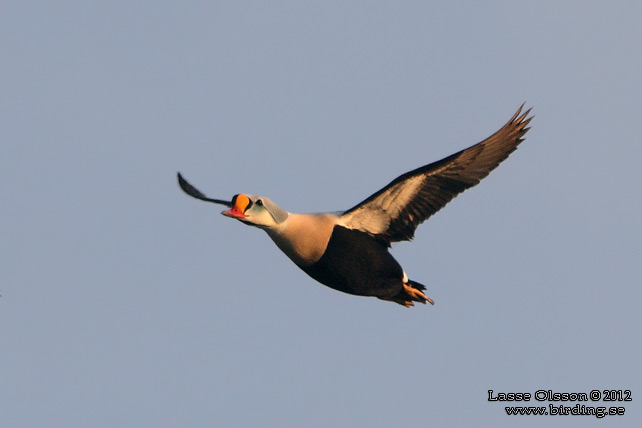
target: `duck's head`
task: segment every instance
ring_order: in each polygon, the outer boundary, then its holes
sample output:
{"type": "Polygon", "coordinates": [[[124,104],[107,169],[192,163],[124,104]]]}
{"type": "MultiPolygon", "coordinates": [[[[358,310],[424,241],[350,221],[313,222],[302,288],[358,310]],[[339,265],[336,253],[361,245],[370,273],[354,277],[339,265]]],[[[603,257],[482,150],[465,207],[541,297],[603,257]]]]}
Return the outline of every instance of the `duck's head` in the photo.
{"type": "Polygon", "coordinates": [[[262,228],[269,228],[274,227],[283,222],[288,218],[288,212],[282,209],[269,199],[265,197],[245,194],[236,194],[231,201],[231,209],[221,212],[225,216],[237,219],[246,224],[262,228]]]}
{"type": "Polygon", "coordinates": [[[228,217],[234,218],[246,224],[266,229],[274,228],[285,221],[288,217],[289,213],[279,207],[269,199],[261,196],[242,194],[236,194],[230,202],[223,200],[209,198],[189,183],[178,172],[178,181],[181,189],[189,195],[193,197],[205,201],[225,205],[230,208],[221,213],[228,217]]]}

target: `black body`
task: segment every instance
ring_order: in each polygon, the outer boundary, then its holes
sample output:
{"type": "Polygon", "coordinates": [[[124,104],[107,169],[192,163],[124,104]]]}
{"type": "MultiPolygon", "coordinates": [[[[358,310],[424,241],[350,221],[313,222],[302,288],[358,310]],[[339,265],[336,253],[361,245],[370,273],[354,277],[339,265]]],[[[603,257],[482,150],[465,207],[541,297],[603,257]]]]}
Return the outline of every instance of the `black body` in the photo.
{"type": "Polygon", "coordinates": [[[400,265],[388,251],[388,244],[365,233],[357,230],[348,229],[341,226],[335,226],[326,250],[322,257],[313,265],[301,268],[310,276],[323,284],[340,291],[351,294],[365,296],[373,296],[389,299],[399,294],[403,288],[403,271],[400,265]]]}

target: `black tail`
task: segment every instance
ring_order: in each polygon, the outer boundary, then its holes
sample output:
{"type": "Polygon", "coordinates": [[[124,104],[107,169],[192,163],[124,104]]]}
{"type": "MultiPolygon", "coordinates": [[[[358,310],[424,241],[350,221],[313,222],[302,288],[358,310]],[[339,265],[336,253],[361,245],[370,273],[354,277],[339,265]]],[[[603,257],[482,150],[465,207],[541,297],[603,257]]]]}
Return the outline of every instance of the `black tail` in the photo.
{"type": "Polygon", "coordinates": [[[426,287],[422,284],[415,281],[409,279],[408,282],[409,285],[414,288],[420,290],[426,290],[426,287]]]}

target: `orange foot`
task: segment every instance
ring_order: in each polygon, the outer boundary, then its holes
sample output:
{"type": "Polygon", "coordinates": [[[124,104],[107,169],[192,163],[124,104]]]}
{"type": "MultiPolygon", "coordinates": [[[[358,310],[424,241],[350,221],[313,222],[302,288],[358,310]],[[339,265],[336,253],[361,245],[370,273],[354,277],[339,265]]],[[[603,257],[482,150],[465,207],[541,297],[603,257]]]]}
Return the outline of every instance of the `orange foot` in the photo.
{"type": "Polygon", "coordinates": [[[411,301],[404,301],[402,304],[407,307],[412,306],[412,301],[416,301],[420,302],[424,304],[429,303],[434,306],[434,301],[428,297],[420,290],[410,286],[407,284],[403,284],[404,290],[406,294],[410,297],[411,301]]]}
{"type": "Polygon", "coordinates": [[[407,284],[403,284],[403,290],[393,297],[387,298],[380,297],[380,299],[385,300],[391,301],[407,307],[415,306],[414,305],[413,301],[420,302],[424,304],[429,303],[434,306],[434,301],[425,295],[422,291],[411,286],[407,284]]]}

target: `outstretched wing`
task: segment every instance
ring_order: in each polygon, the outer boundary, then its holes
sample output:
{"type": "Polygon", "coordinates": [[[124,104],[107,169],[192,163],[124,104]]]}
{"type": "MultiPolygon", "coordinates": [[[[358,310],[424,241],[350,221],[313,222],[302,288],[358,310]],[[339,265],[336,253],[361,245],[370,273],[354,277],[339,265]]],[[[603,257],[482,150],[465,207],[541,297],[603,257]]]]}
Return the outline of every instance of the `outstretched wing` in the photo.
{"type": "Polygon", "coordinates": [[[194,198],[208,202],[225,205],[232,208],[232,202],[228,201],[210,198],[201,192],[185,180],[179,172],[177,175],[179,185],[183,191],[194,198]]]}
{"type": "Polygon", "coordinates": [[[416,169],[402,175],[380,190],[359,204],[343,213],[340,218],[340,223],[349,228],[363,231],[389,243],[399,241],[412,239],[416,228],[460,193],[477,184],[513,152],[522,141],[532,117],[527,117],[530,109],[522,114],[523,104],[511,119],[500,129],[490,137],[479,143],[434,163],[416,169]]]}

